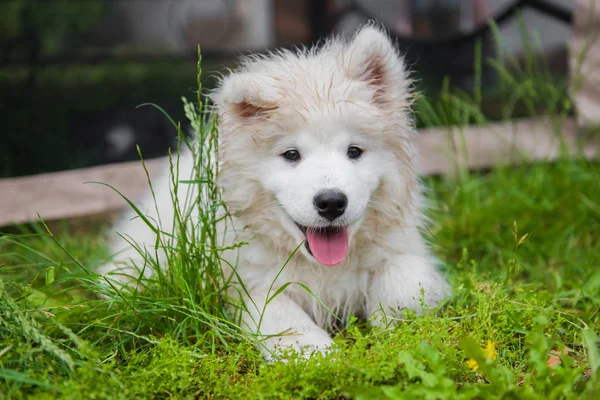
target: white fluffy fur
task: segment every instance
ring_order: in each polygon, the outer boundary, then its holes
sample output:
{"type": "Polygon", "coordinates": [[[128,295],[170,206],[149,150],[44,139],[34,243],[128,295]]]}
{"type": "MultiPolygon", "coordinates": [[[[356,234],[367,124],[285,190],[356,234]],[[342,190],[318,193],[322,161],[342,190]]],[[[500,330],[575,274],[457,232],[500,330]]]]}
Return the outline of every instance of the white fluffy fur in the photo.
{"type": "MultiPolygon", "coordinates": [[[[255,332],[270,284],[290,254],[306,238],[293,222],[315,227],[328,225],[314,210],[313,197],[320,190],[333,188],[343,191],[348,196],[348,210],[336,223],[348,226],[350,240],[348,256],[342,264],[332,267],[321,266],[303,246],[279,277],[272,291],[289,281],[304,283],[332,310],[343,319],[351,314],[368,317],[376,324],[382,321],[378,316],[383,312],[392,313],[402,309],[420,309],[422,302],[433,306],[450,292],[421,236],[420,185],[414,171],[413,125],[410,116],[410,85],[400,56],[389,38],[378,27],[364,26],[351,40],[331,39],[318,49],[297,52],[281,51],[270,55],[246,58],[237,71],[224,78],[213,96],[220,123],[220,170],[219,183],[235,225],[236,236],[228,229],[228,242],[249,241],[249,245],[225,255],[237,268],[257,307],[247,300],[249,311],[242,318],[248,329],[255,332]],[[285,161],[280,155],[290,148],[297,148],[303,158],[296,166],[285,161]],[[359,161],[348,160],[346,153],[349,145],[358,145],[365,151],[359,161]]],[[[267,306],[260,329],[262,335],[275,335],[287,331],[295,334],[269,338],[263,342],[263,352],[268,359],[279,348],[290,346],[302,350],[326,349],[333,342],[326,331],[337,322],[314,298],[298,285],[291,285],[267,306]]],[[[115,229],[150,250],[156,237],[141,221],[131,221],[131,214],[122,219],[115,229]]],[[[168,180],[166,176],[154,184],[161,220],[168,226],[173,217],[168,180]]],[[[192,175],[192,156],[184,153],[180,167],[182,180],[192,175]]],[[[148,196],[139,207],[156,219],[152,199],[148,196]]],[[[137,256],[131,248],[120,254],[118,262],[137,256]]],[[[112,264],[103,267],[103,273],[116,269],[112,264]]]]}

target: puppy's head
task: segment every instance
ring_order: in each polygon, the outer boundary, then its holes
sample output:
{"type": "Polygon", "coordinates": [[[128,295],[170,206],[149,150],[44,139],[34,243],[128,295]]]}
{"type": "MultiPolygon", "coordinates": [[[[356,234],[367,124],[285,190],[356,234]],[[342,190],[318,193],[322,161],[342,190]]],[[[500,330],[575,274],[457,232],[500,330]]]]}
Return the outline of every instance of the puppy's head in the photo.
{"type": "MultiPolygon", "coordinates": [[[[250,228],[266,235],[277,233],[273,226],[283,226],[287,235],[298,242],[305,240],[304,255],[324,265],[337,265],[345,259],[356,233],[367,220],[385,225],[401,224],[402,210],[410,206],[415,184],[410,143],[412,124],[408,114],[410,103],[409,84],[400,55],[386,34],[376,27],[366,25],[349,41],[334,39],[327,42],[319,49],[294,53],[283,51],[265,56],[258,56],[245,60],[238,71],[224,78],[213,96],[220,120],[220,158],[222,162],[220,180],[229,209],[250,228]]],[[[282,238],[273,238],[274,242],[282,243],[282,238]]]]}

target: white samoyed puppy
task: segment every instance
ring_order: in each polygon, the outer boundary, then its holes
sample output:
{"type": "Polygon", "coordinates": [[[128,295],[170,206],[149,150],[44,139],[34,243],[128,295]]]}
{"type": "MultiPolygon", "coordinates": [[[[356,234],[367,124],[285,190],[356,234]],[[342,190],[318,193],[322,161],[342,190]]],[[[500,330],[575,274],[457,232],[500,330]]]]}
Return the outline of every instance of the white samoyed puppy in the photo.
{"type": "MultiPolygon", "coordinates": [[[[223,231],[230,243],[244,241],[250,243],[224,257],[223,268],[230,273],[228,263],[235,266],[252,299],[241,317],[246,329],[268,337],[260,344],[266,359],[272,358],[280,349],[293,348],[306,354],[327,349],[333,342],[327,331],[352,315],[368,318],[373,324],[384,324],[387,316],[409,309],[420,311],[423,305],[432,306],[451,293],[421,235],[422,213],[421,185],[415,171],[414,129],[411,114],[411,84],[397,49],[384,31],[374,25],[366,25],[349,40],[334,37],[318,48],[293,52],[285,50],[244,59],[238,69],[222,79],[212,96],[219,121],[219,185],[234,227],[223,231]],[[287,282],[298,282],[306,285],[335,316],[300,285],[290,285],[264,308],[270,286],[275,280],[270,295],[287,282]],[[283,264],[302,242],[305,242],[278,277],[283,264]]],[[[132,212],[123,217],[114,229],[149,251],[156,245],[156,235],[132,212]]],[[[168,175],[153,185],[161,221],[167,226],[174,215],[168,175]]],[[[101,273],[115,272],[121,262],[140,260],[140,255],[130,245],[115,261],[100,268],[101,273]]],[[[187,179],[194,173],[191,153],[183,153],[180,162],[180,179],[187,179]]],[[[137,205],[151,218],[157,218],[153,198],[149,195],[137,205]]],[[[124,243],[114,241],[112,250],[117,251],[124,243]]],[[[190,194],[180,188],[181,202],[190,194]]],[[[133,267],[125,267],[125,272],[134,275],[133,267]]]]}

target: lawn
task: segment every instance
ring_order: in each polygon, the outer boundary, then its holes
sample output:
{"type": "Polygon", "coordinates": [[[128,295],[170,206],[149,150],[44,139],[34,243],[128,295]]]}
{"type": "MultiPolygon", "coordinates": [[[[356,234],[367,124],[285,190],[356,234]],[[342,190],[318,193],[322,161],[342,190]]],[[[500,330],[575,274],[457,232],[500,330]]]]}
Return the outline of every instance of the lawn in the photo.
{"type": "MultiPolygon", "coordinates": [[[[52,235],[43,224],[12,229],[0,237],[0,398],[109,398],[355,398],[359,399],[440,398],[530,398],[535,399],[594,398],[600,397],[600,355],[598,336],[600,320],[600,165],[595,161],[567,157],[554,162],[495,168],[486,172],[466,172],[444,177],[425,177],[431,222],[426,233],[454,289],[453,298],[422,316],[410,314],[384,328],[373,328],[354,318],[336,335],[334,351],[305,360],[290,352],[285,362],[266,363],[254,346],[254,338],[235,327],[236,316],[229,311],[224,288],[227,284],[214,266],[220,251],[193,238],[212,236],[216,198],[204,198],[194,205],[203,210],[204,226],[170,250],[169,269],[151,279],[140,281],[145,290],[120,289],[92,272],[108,256],[101,224],[80,229],[52,225],[52,235]]],[[[480,122],[480,93],[471,98],[444,94],[438,104],[421,105],[422,115],[442,123],[480,122]]],[[[562,112],[552,83],[541,79],[534,91],[559,118],[562,112]]],[[[210,122],[199,118],[190,105],[185,108],[199,135],[211,131],[210,122]]],[[[200,169],[199,181],[210,181],[212,170],[200,169]]],[[[201,166],[210,165],[210,160],[199,158],[201,166]]]]}

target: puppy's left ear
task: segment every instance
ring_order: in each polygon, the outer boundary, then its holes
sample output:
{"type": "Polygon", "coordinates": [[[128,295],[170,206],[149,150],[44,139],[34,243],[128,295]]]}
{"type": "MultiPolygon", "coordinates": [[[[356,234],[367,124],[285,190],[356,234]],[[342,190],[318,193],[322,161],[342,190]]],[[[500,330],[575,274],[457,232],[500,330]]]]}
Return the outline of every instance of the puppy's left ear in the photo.
{"type": "Polygon", "coordinates": [[[352,40],[346,46],[343,59],[345,72],[349,78],[366,82],[375,89],[374,99],[379,105],[386,106],[392,105],[402,107],[408,105],[410,98],[410,82],[406,73],[403,60],[395,46],[384,31],[372,25],[367,25],[358,31],[352,40]]]}

